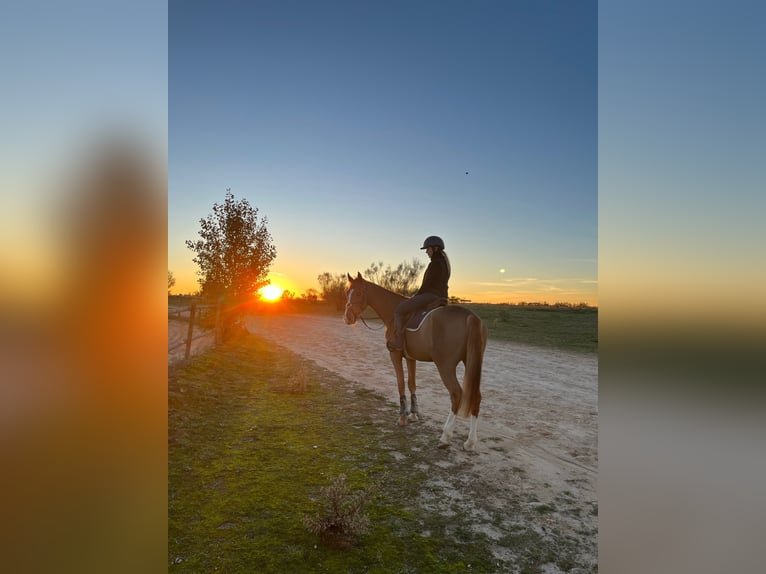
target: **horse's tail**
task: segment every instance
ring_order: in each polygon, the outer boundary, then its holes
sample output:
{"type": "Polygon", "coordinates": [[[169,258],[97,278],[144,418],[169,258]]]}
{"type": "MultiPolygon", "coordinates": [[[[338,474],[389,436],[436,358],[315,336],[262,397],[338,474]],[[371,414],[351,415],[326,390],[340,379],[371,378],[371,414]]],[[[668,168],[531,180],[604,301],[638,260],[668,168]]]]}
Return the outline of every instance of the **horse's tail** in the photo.
{"type": "Polygon", "coordinates": [[[467,326],[467,345],[464,378],[461,400],[458,411],[458,415],[467,418],[469,414],[478,416],[481,399],[480,387],[483,359],[487,338],[487,331],[486,326],[480,318],[473,314],[469,314],[466,320],[467,326]]]}

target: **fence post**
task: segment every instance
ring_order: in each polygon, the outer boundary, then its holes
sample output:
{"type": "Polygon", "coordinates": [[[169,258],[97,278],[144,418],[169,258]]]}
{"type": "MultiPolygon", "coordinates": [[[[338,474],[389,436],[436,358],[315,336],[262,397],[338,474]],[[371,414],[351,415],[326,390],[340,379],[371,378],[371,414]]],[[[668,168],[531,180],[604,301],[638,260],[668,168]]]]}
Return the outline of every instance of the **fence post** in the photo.
{"type": "Polygon", "coordinates": [[[192,302],[190,309],[189,324],[185,350],[185,359],[189,360],[192,339],[196,308],[196,304],[192,302]]]}

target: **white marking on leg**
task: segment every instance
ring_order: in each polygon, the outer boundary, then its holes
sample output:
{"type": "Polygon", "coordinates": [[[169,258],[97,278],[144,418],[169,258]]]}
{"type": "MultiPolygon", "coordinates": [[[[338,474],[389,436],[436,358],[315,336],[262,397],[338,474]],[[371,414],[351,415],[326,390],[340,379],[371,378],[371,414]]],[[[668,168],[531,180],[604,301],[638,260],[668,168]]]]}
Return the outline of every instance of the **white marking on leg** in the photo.
{"type": "Polygon", "coordinates": [[[447,419],[443,428],[443,432],[440,439],[440,443],[444,445],[448,444],[453,434],[456,420],[456,416],[450,409],[447,419]]]}
{"type": "Polygon", "coordinates": [[[464,444],[464,449],[470,451],[475,451],[478,443],[477,432],[478,421],[478,417],[471,415],[470,418],[470,426],[469,435],[467,440],[464,444]]]}

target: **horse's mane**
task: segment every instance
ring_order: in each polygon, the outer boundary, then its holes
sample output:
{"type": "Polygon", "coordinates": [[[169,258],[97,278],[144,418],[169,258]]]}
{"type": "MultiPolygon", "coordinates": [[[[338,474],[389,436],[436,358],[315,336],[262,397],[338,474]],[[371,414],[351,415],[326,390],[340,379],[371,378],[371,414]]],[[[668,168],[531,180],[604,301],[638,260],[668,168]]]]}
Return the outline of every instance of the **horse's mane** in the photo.
{"type": "Polygon", "coordinates": [[[389,296],[395,297],[401,299],[406,299],[407,297],[399,293],[390,290],[382,286],[363,278],[362,279],[367,286],[372,287],[378,290],[383,292],[389,296]]]}
{"type": "Polygon", "coordinates": [[[365,279],[359,274],[356,278],[351,280],[351,285],[359,284],[357,282],[361,281],[367,292],[367,302],[378,314],[386,323],[393,321],[395,307],[402,301],[406,299],[406,297],[365,279]]]}

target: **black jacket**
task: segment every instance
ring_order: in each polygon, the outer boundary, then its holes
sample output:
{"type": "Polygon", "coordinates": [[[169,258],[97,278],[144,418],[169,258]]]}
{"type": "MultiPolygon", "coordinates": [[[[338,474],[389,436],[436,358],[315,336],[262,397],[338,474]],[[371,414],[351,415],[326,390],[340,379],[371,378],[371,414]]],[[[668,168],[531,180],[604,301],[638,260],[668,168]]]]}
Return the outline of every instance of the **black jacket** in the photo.
{"type": "Polygon", "coordinates": [[[448,281],[451,273],[450,266],[447,259],[442,251],[434,253],[429,264],[426,269],[421,286],[416,294],[428,293],[432,293],[440,297],[448,298],[448,281]]]}

